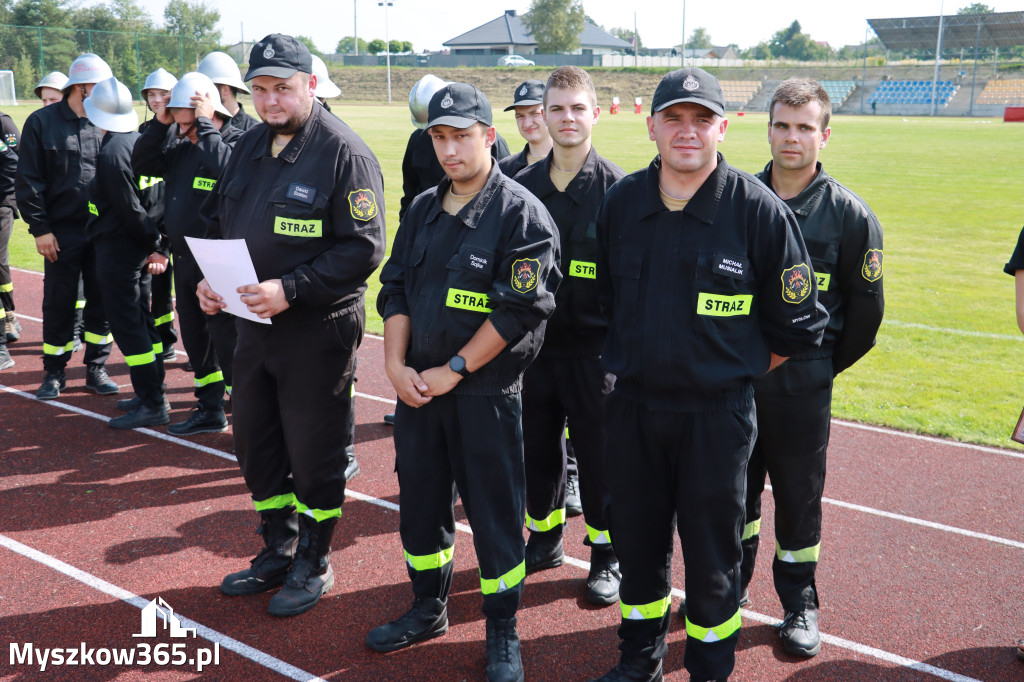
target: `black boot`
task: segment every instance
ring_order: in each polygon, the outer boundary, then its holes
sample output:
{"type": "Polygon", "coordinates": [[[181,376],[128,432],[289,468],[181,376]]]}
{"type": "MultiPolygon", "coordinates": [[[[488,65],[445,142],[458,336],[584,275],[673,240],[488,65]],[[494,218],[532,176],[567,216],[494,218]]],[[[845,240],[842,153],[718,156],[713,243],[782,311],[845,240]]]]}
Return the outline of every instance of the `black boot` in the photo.
{"type": "Polygon", "coordinates": [[[159,407],[153,407],[143,402],[131,411],[123,415],[109,419],[108,424],[111,428],[123,429],[131,429],[168,424],[170,419],[164,400],[159,407]]]}
{"type": "Polygon", "coordinates": [[[590,569],[586,584],[588,602],[595,605],[609,605],[618,601],[621,578],[618,559],[611,545],[605,544],[593,544],[591,548],[591,554],[590,569]]]}
{"type": "Polygon", "coordinates": [[[310,516],[302,513],[299,517],[299,538],[291,568],[281,590],[271,598],[268,608],[270,614],[276,616],[292,616],[300,614],[310,609],[318,603],[323,594],[329,591],[334,585],[334,575],[330,560],[330,544],[337,521],[337,517],[318,522],[310,516]]]}
{"type": "Polygon", "coordinates": [[[441,636],[447,632],[448,624],[445,600],[433,598],[417,598],[408,612],[396,620],[372,629],[366,637],[366,642],[369,647],[380,652],[390,652],[405,648],[419,642],[441,636]]]}
{"type": "Polygon", "coordinates": [[[210,433],[220,433],[228,430],[228,422],[223,409],[208,409],[200,404],[191,411],[187,421],[168,426],[168,433],[178,436],[189,436],[210,433]]]}
{"type": "Polygon", "coordinates": [[[101,395],[105,395],[114,394],[119,392],[119,386],[109,376],[103,366],[99,365],[88,365],[86,371],[86,387],[101,395]]]}
{"type": "Polygon", "coordinates": [[[223,580],[220,588],[223,593],[230,596],[246,596],[261,593],[283,583],[291,567],[298,536],[298,518],[293,507],[261,512],[261,524],[257,532],[263,537],[264,547],[251,562],[251,566],[245,570],[228,575],[223,580]]]}
{"type": "Polygon", "coordinates": [[[487,682],[523,682],[524,674],[520,652],[520,641],[516,630],[517,618],[513,617],[508,619],[486,618],[486,646],[488,663],[486,668],[487,682]]]}
{"type": "Polygon", "coordinates": [[[59,397],[61,391],[65,390],[66,386],[66,381],[65,374],[63,370],[57,371],[47,371],[43,381],[35,393],[36,397],[41,400],[51,400],[59,397]]]}
{"type": "Polygon", "coordinates": [[[531,531],[525,549],[525,569],[527,574],[560,566],[564,563],[564,552],[562,538],[564,525],[559,525],[550,531],[531,531]]]}
{"type": "Polygon", "coordinates": [[[796,612],[787,612],[783,621],[779,628],[779,634],[786,652],[792,655],[804,657],[813,657],[821,651],[821,643],[818,625],[818,609],[812,605],[808,605],[804,610],[796,612]]]}
{"type": "Polygon", "coordinates": [[[344,474],[346,482],[350,481],[360,473],[360,467],[354,453],[354,445],[350,445],[345,448],[346,465],[344,474]]]}
{"type": "Polygon", "coordinates": [[[663,664],[661,659],[654,660],[645,658],[623,656],[617,666],[600,678],[591,682],[661,682],[663,678],[663,664]]]}

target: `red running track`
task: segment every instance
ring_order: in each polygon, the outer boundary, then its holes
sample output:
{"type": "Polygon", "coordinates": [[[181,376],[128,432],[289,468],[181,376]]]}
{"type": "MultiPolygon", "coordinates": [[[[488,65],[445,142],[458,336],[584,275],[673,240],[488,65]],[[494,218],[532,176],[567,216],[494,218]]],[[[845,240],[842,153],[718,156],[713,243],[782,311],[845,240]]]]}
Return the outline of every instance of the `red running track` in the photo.
{"type": "MultiPolygon", "coordinates": [[[[333,554],[337,585],[314,610],[292,619],[276,619],[264,613],[270,595],[231,599],[219,593],[220,578],[244,565],[257,548],[256,517],[233,458],[230,432],[176,440],[162,428],[120,432],[105,426],[118,396],[97,396],[85,389],[80,353],[71,360],[68,391],[52,403],[33,399],[41,377],[40,274],[14,271],[15,295],[25,333],[10,349],[18,365],[0,374],[0,634],[3,646],[0,680],[309,680],[480,680],[485,676],[484,628],[472,539],[459,533],[448,635],[411,649],[383,656],[364,647],[364,635],[372,627],[400,615],[412,601],[398,535],[397,488],[390,428],[380,423],[394,398],[383,372],[381,339],[368,336],[359,352],[357,451],[363,473],[351,483],[333,554]],[[159,597],[199,636],[140,638],[142,608],[159,597]],[[37,654],[44,650],[85,649],[93,664],[42,666],[26,659],[29,643],[37,654]],[[101,664],[107,656],[147,647],[185,665],[101,664]],[[219,659],[199,673],[187,662],[216,649],[219,659]]],[[[822,557],[818,574],[824,643],[821,655],[806,661],[783,654],[773,627],[782,614],[771,584],[770,551],[760,556],[744,621],[733,680],[1024,680],[1024,663],[1015,659],[1013,642],[1024,635],[1024,523],[1024,457],[1013,451],[970,446],[836,421],[830,449],[822,557]]],[[[519,621],[526,674],[532,680],[583,680],[600,675],[617,661],[619,608],[593,608],[583,599],[587,552],[582,518],[569,521],[566,566],[528,577],[519,621]]],[[[167,372],[174,421],[182,421],[191,405],[191,379],[180,362],[167,372]]],[[[677,618],[671,629],[666,679],[688,680],[682,665],[685,630],[677,618]]],[[[113,378],[130,394],[126,365],[116,350],[108,367],[113,378]]],[[[766,498],[763,534],[772,537],[771,502],[766,498]]],[[[673,584],[682,587],[681,559],[673,568],[673,584]]]]}

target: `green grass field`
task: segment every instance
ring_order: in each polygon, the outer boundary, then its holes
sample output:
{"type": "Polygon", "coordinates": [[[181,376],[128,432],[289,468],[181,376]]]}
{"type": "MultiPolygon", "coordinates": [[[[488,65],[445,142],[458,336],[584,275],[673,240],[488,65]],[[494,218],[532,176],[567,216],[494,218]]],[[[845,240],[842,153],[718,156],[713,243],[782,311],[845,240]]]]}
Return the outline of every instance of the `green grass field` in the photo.
{"type": "MultiPolygon", "coordinates": [[[[1024,173],[1019,172],[1020,149],[1024,146],[1024,127],[989,119],[842,117],[832,120],[833,135],[821,158],[829,172],[869,202],[885,229],[886,318],[875,350],[836,381],[834,413],[837,417],[984,444],[1013,446],[1008,437],[1024,403],[1024,374],[1017,364],[1017,353],[1024,355],[1024,339],[1014,323],[1013,280],[1000,271],[1011,253],[1024,218],[1024,173]]],[[[380,159],[384,174],[389,241],[396,229],[401,186],[401,160],[411,127],[407,105],[403,102],[390,106],[336,106],[333,110],[364,138],[380,159]]],[[[629,172],[647,165],[656,152],[648,138],[643,115],[603,115],[593,133],[597,150],[629,172]]],[[[769,159],[766,114],[733,115],[721,150],[732,165],[754,173],[769,159]]],[[[39,270],[42,263],[23,225],[17,226],[12,244],[12,265],[39,270]]],[[[496,109],[496,126],[515,152],[522,146],[511,114],[496,109]]],[[[372,279],[367,308],[369,331],[379,333],[383,326],[373,307],[379,283],[372,279]]],[[[34,107],[7,108],[19,126],[34,107]]]]}

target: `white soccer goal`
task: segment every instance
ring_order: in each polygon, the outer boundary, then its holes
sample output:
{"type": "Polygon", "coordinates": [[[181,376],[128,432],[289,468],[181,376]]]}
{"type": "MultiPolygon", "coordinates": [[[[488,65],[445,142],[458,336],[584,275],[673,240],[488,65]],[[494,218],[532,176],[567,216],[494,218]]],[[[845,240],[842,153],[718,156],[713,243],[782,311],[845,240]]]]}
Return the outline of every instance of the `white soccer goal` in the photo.
{"type": "Polygon", "coordinates": [[[0,105],[16,105],[17,101],[15,93],[15,87],[13,71],[7,70],[0,70],[0,105]]]}

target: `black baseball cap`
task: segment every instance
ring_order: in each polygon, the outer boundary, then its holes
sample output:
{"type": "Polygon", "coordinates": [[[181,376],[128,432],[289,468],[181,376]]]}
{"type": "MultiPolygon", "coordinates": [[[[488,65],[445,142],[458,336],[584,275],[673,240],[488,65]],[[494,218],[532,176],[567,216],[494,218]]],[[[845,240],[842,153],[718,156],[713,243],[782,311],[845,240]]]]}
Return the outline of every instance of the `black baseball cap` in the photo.
{"type": "Polygon", "coordinates": [[[652,100],[652,114],[678,103],[690,102],[705,106],[719,116],[724,116],[724,96],[718,79],[700,68],[691,67],[676,70],[666,74],[658,84],[652,100]]]}
{"type": "Polygon", "coordinates": [[[503,110],[509,111],[519,106],[530,106],[539,104],[543,104],[543,97],[545,89],[545,85],[542,81],[536,80],[528,80],[518,86],[514,94],[514,103],[503,110]]]}
{"type": "Polygon", "coordinates": [[[258,76],[268,76],[280,78],[289,78],[297,72],[312,74],[312,56],[306,45],[292,36],[283,34],[270,34],[255,44],[250,52],[250,64],[244,79],[247,82],[258,76]]]}
{"type": "Polygon", "coordinates": [[[437,125],[444,125],[462,129],[467,128],[478,122],[490,127],[492,123],[492,114],[491,105],[485,94],[473,85],[466,83],[455,82],[447,84],[432,96],[428,106],[428,128],[437,125]]]}

